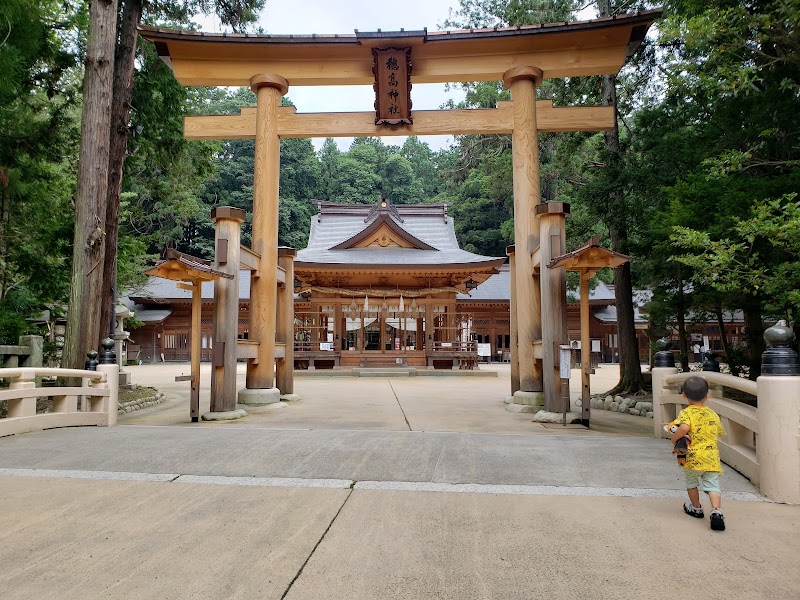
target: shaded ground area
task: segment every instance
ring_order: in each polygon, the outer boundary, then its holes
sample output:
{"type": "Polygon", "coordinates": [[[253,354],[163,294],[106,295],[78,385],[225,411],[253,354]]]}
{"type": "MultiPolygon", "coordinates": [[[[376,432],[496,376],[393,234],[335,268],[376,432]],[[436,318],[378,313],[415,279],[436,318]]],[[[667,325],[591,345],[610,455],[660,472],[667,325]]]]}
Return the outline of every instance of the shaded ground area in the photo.
{"type": "MultiPolygon", "coordinates": [[[[342,430],[283,430],[216,426],[209,428],[163,427],[71,428],[0,438],[0,468],[75,470],[181,475],[265,477],[486,484],[507,485],[632,488],[658,490],[682,490],[685,482],[665,440],[611,436],[516,435],[431,432],[405,432],[342,430]]],[[[726,491],[758,492],[743,476],[728,468],[725,481],[726,491]]]]}

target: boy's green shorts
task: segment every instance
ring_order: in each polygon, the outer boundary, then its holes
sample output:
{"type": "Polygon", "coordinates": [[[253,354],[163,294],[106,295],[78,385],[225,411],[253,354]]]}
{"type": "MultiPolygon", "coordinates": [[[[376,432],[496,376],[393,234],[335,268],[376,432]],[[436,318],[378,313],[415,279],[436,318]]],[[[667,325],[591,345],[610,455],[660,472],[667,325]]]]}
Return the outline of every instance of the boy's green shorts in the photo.
{"type": "Polygon", "coordinates": [[[720,472],[699,471],[690,469],[684,469],[686,483],[687,489],[693,489],[701,487],[702,490],[707,493],[712,492],[721,493],[720,482],[720,472]]]}

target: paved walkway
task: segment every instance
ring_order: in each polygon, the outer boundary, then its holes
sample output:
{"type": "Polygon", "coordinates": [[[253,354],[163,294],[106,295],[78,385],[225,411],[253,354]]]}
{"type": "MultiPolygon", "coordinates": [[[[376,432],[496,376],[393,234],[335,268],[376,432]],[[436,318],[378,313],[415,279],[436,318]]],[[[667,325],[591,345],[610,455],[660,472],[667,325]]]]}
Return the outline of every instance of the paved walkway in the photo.
{"type": "Polygon", "coordinates": [[[693,583],[681,593],[681,574],[688,560],[702,577],[705,598],[794,599],[800,586],[800,508],[767,503],[749,482],[728,468],[724,477],[727,532],[710,532],[708,523],[682,514],[683,482],[665,441],[647,437],[653,421],[625,415],[597,413],[592,431],[534,424],[528,415],[507,413],[502,402],[508,375],[501,365],[498,378],[356,379],[300,380],[297,389],[305,398],[284,408],[253,410],[245,421],[188,424],[187,385],[173,383],[177,369],[160,366],[133,373],[168,391],[168,403],[125,416],[120,427],[60,429],[0,439],[0,598],[252,598],[256,599],[513,598],[668,598],[693,593],[693,583]]]}
{"type": "MultiPolygon", "coordinates": [[[[508,364],[481,365],[490,377],[480,377],[316,378],[296,378],[295,391],[303,399],[290,405],[263,409],[248,409],[249,415],[245,420],[216,424],[221,427],[384,430],[395,431],[450,431],[483,433],[562,434],[566,428],[533,423],[530,414],[507,412],[503,400],[510,392],[510,369],[508,364]]],[[[188,403],[189,383],[174,381],[176,375],[190,373],[189,365],[162,364],[130,367],[134,383],[153,386],[166,393],[167,402],[151,409],[128,414],[120,418],[120,424],[155,425],[177,425],[210,428],[210,423],[190,424],[188,403]]],[[[652,420],[602,411],[594,411],[591,431],[572,427],[574,435],[591,435],[599,433],[652,437],[652,420]]],[[[619,378],[616,365],[600,366],[592,379],[592,389],[599,393],[612,388],[619,378]]],[[[201,413],[209,410],[210,366],[203,363],[201,374],[201,413]]],[[[571,382],[574,400],[580,396],[579,370],[574,370],[571,382]]],[[[245,366],[239,364],[238,387],[245,386],[245,366]]]]}

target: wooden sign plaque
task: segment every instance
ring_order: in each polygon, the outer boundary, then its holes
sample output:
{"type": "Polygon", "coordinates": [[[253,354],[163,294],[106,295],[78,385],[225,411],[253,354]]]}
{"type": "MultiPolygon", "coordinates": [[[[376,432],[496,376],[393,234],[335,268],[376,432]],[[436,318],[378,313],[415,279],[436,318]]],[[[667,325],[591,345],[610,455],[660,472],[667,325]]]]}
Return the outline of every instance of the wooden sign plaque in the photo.
{"type": "Polygon", "coordinates": [[[372,49],[373,57],[373,71],[375,78],[373,87],[376,95],[375,104],[376,116],[375,125],[386,125],[412,124],[410,91],[411,87],[410,77],[411,69],[411,47],[397,48],[372,49]]]}

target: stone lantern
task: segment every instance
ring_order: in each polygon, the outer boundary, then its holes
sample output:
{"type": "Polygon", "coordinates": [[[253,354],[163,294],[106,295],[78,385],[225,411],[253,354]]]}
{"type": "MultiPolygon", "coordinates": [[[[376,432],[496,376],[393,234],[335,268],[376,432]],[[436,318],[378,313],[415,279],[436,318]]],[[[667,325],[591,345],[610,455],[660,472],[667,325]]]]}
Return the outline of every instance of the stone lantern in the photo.
{"type": "Polygon", "coordinates": [[[130,386],[130,372],[124,371],[123,368],[127,361],[127,352],[125,349],[124,341],[129,339],[129,332],[124,330],[124,319],[134,316],[134,312],[130,310],[122,304],[117,304],[115,308],[115,327],[113,336],[117,361],[120,366],[119,386],[130,386]]]}

